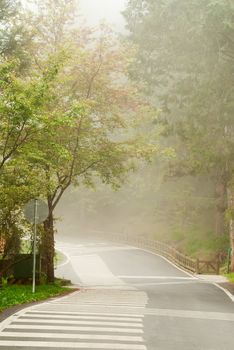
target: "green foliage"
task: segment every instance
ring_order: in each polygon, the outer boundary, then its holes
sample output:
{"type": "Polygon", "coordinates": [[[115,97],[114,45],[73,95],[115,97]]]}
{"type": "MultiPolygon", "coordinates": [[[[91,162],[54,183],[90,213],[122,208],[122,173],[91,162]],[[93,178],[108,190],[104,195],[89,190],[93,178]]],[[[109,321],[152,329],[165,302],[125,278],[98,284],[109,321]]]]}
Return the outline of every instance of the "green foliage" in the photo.
{"type": "Polygon", "coordinates": [[[18,60],[8,60],[2,59],[0,65],[1,76],[0,81],[1,94],[0,101],[0,199],[0,235],[6,242],[5,246],[4,257],[17,253],[20,248],[20,238],[29,232],[29,226],[26,222],[22,214],[22,209],[25,203],[33,197],[45,194],[45,185],[40,176],[40,167],[32,161],[31,155],[38,133],[45,125],[45,119],[44,115],[46,107],[51,98],[51,84],[57,73],[57,60],[54,58],[54,65],[50,61],[41,75],[33,73],[30,78],[23,78],[18,69],[18,60]]]}
{"type": "Polygon", "coordinates": [[[48,298],[58,296],[63,294],[69,291],[70,289],[60,286],[56,284],[52,284],[48,285],[43,285],[37,286],[35,294],[32,294],[32,285],[5,285],[0,291],[0,312],[8,308],[13,306],[27,303],[37,301],[44,300],[48,298]]]}
{"type": "Polygon", "coordinates": [[[234,273],[231,273],[224,275],[228,278],[229,282],[234,283],[234,273]]]}
{"type": "MultiPolygon", "coordinates": [[[[230,190],[233,179],[234,162],[233,153],[234,128],[233,119],[233,97],[234,93],[233,84],[233,34],[234,2],[225,0],[219,1],[208,1],[198,0],[194,1],[178,0],[163,1],[157,0],[129,0],[126,9],[125,14],[130,32],[128,39],[138,47],[138,57],[131,67],[130,74],[132,79],[140,82],[144,81],[143,91],[147,93],[151,102],[161,108],[161,116],[155,121],[164,126],[164,142],[174,147],[176,151],[176,157],[167,162],[164,167],[166,179],[190,175],[195,179],[199,176],[206,176],[215,190],[212,194],[215,217],[215,231],[220,234],[225,234],[224,217],[228,205],[227,194],[230,190]],[[218,226],[218,216],[223,217],[218,226]]],[[[191,215],[188,211],[183,213],[183,208],[179,209],[181,218],[187,219],[191,215]]],[[[204,225],[200,232],[214,231],[214,227],[204,225]]],[[[209,209],[199,216],[198,221],[211,214],[209,209]]],[[[187,208],[193,206],[192,197],[187,201],[187,208]]],[[[183,207],[183,194],[177,198],[182,202],[177,205],[183,207]]],[[[199,246],[199,242],[194,242],[192,246],[199,246]]],[[[230,207],[228,213],[230,214],[234,208],[230,207]]],[[[233,243],[231,232],[229,242],[233,243]]],[[[173,208],[173,201],[168,205],[173,208]]]]}
{"type": "Polygon", "coordinates": [[[131,32],[130,37],[139,47],[137,64],[133,68],[132,78],[136,79],[145,80],[147,89],[150,89],[151,95],[160,105],[162,110],[161,121],[168,125],[168,133],[179,136],[177,143],[172,139],[173,146],[177,149],[178,156],[173,165],[182,172],[187,173],[216,172],[220,169],[219,177],[230,178],[233,168],[233,159],[232,155],[233,143],[233,130],[232,105],[234,89],[232,76],[233,68],[232,62],[226,60],[225,52],[230,50],[231,44],[229,37],[233,29],[231,25],[233,18],[233,2],[195,1],[148,1],[129,1],[126,15],[131,32]],[[229,165],[229,174],[224,174],[227,161],[229,165]]]}
{"type": "Polygon", "coordinates": [[[34,137],[35,134],[43,122],[42,115],[50,95],[49,84],[54,78],[54,73],[51,77],[51,67],[39,77],[35,76],[31,77],[31,79],[22,79],[17,72],[17,62],[11,61],[6,61],[2,60],[0,64],[0,86],[1,90],[0,105],[0,132],[0,172],[7,161],[14,158],[14,156],[20,152],[25,144],[34,137]]]}
{"type": "MultiPolygon", "coordinates": [[[[158,208],[153,201],[158,189],[154,187],[156,179],[144,167],[157,158],[168,165],[170,160],[176,163],[178,159],[172,144],[162,141],[161,135],[169,133],[164,108],[158,109],[158,100],[151,104],[148,98],[143,97],[139,87],[148,87],[148,77],[156,78],[151,72],[139,81],[130,80],[128,76],[129,69],[136,78],[136,70],[140,72],[139,57],[135,57],[137,48],[129,42],[119,40],[109,27],[103,24],[97,29],[85,27],[79,19],[79,8],[76,0],[54,0],[32,1],[32,7],[25,2],[25,8],[15,1],[0,1],[0,182],[0,236],[6,241],[4,258],[20,250],[20,239],[24,236],[29,237],[31,228],[25,221],[22,211],[23,207],[31,198],[40,197],[47,201],[49,208],[49,215],[40,234],[42,240],[40,247],[46,258],[48,269],[53,270],[54,241],[54,211],[64,194],[70,186],[83,188],[95,188],[97,184],[108,185],[114,190],[118,190],[126,183],[130,173],[135,186],[126,184],[122,192],[124,199],[118,198],[117,208],[120,208],[123,202],[127,203],[127,197],[138,199],[138,220],[143,220],[151,215],[155,219],[154,215],[158,208]],[[133,172],[140,167],[140,177],[134,177],[133,172]],[[146,187],[144,175],[150,185],[146,187]],[[147,209],[145,213],[142,209],[143,203],[147,209]],[[133,62],[138,68],[132,70],[133,62]],[[149,202],[145,194],[150,198],[149,202]]],[[[134,1],[134,16],[141,8],[140,1],[134,1]]],[[[186,198],[181,205],[181,211],[188,213],[186,198]]],[[[192,208],[189,220],[193,217],[196,210],[192,208]]],[[[143,58],[148,58],[148,52],[142,52],[143,58]]],[[[112,200],[103,191],[107,202],[112,200]]],[[[144,1],[144,12],[148,10],[144,1]]],[[[173,57],[174,52],[170,52],[169,58],[173,57]]],[[[179,216],[175,213],[176,221],[179,216]]]]}
{"type": "Polygon", "coordinates": [[[8,277],[4,277],[6,278],[2,277],[1,280],[1,284],[3,288],[7,286],[8,282],[8,277]]]}
{"type": "MultiPolygon", "coordinates": [[[[53,213],[64,193],[71,185],[78,186],[82,184],[87,187],[95,187],[96,179],[117,189],[123,184],[128,173],[136,169],[139,161],[150,161],[153,155],[159,153],[158,136],[160,132],[159,128],[145,135],[141,128],[157,116],[156,108],[150,108],[139,93],[137,85],[127,78],[127,70],[133,59],[134,49],[128,43],[122,43],[108,27],[103,25],[97,30],[87,28],[77,21],[78,7],[76,1],[34,0],[31,12],[15,5],[9,1],[2,2],[2,22],[12,40],[5,40],[7,44],[0,54],[0,165],[0,234],[9,244],[8,254],[19,249],[15,238],[20,238],[31,229],[26,223],[22,214],[23,207],[30,198],[40,197],[46,199],[49,207],[49,216],[44,225],[47,234],[42,233],[42,248],[47,260],[47,264],[52,272],[54,248],[53,247],[54,220],[53,213]],[[22,57],[26,49],[28,56],[28,68],[22,67],[25,62],[22,57]],[[18,50],[21,43],[22,51],[18,50]]],[[[167,158],[172,153],[169,149],[163,156],[167,158]]]]}
{"type": "Polygon", "coordinates": [[[5,58],[16,58],[20,61],[19,67],[20,71],[25,73],[28,69],[30,65],[30,61],[29,48],[32,44],[33,32],[31,27],[27,23],[27,17],[23,10],[22,6],[20,1],[8,0],[1,0],[0,3],[0,55],[5,58]]]}
{"type": "Polygon", "coordinates": [[[224,235],[222,236],[218,236],[216,235],[212,232],[202,233],[195,230],[191,232],[187,232],[184,244],[184,249],[187,253],[189,255],[199,257],[206,257],[204,258],[211,257],[215,257],[219,252],[223,252],[226,251],[226,250],[229,245],[229,241],[228,236],[224,235]]]}

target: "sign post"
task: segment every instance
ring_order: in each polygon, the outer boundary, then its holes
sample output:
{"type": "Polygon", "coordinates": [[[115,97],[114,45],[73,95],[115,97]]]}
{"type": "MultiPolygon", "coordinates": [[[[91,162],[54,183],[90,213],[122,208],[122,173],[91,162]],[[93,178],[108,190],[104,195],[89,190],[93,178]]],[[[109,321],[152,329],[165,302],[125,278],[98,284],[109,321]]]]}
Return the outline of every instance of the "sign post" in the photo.
{"type": "Polygon", "coordinates": [[[36,255],[37,229],[37,225],[43,223],[46,219],[48,216],[49,212],[48,207],[46,203],[40,199],[33,199],[27,203],[24,209],[24,214],[27,220],[28,221],[33,224],[33,257],[32,286],[32,293],[35,293],[36,277],[36,255]]]}
{"type": "Polygon", "coordinates": [[[32,289],[32,293],[35,293],[36,274],[36,249],[37,231],[37,205],[38,207],[37,199],[35,199],[34,202],[34,227],[33,244],[33,276],[32,289]]]}

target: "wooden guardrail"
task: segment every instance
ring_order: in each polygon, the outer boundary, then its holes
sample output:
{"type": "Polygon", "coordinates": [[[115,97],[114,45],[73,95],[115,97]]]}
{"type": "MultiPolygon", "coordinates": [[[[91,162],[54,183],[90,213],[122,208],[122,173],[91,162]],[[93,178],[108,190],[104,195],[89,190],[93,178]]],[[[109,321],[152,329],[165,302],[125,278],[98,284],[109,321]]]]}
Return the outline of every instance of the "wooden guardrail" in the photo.
{"type": "Polygon", "coordinates": [[[101,231],[92,230],[98,237],[107,239],[111,241],[129,244],[137,247],[151,251],[160,255],[166,258],[172,262],[176,265],[196,274],[208,273],[219,274],[220,268],[220,259],[208,260],[194,259],[183,254],[177,250],[173,247],[165,243],[155,240],[150,240],[138,237],[134,237],[130,235],[126,234],[108,234],[101,231]]]}

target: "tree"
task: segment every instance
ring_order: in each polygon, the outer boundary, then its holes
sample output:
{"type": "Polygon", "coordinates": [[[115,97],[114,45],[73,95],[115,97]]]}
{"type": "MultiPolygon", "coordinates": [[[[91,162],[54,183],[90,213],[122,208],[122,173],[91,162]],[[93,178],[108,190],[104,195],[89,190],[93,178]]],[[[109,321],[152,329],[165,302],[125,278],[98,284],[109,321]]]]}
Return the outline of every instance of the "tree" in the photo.
{"type": "Polygon", "coordinates": [[[57,73],[58,65],[55,61],[48,64],[41,76],[37,74],[30,77],[24,78],[18,68],[20,64],[18,60],[12,61],[2,59],[0,65],[0,118],[0,203],[0,230],[1,236],[6,243],[4,253],[4,257],[14,250],[16,254],[20,246],[19,241],[24,232],[25,225],[21,210],[23,205],[36,194],[41,193],[43,188],[38,170],[30,161],[29,156],[29,151],[33,142],[37,139],[37,135],[39,131],[43,126],[46,120],[43,114],[48,103],[51,97],[51,83],[57,73]]]}
{"type": "Polygon", "coordinates": [[[0,128],[1,132],[0,139],[0,173],[6,164],[17,155],[26,143],[34,137],[42,119],[41,115],[49,98],[50,83],[57,71],[57,67],[52,66],[43,72],[42,76],[33,76],[30,80],[21,78],[19,74],[17,61],[2,61],[0,64],[0,88],[1,92],[0,99],[0,113],[1,117],[0,122],[0,128]]]}
{"type": "MultiPolygon", "coordinates": [[[[160,103],[162,110],[161,120],[167,127],[167,135],[170,135],[169,141],[177,150],[177,160],[172,163],[170,170],[172,174],[207,174],[213,178],[218,196],[216,218],[216,231],[223,234],[224,228],[222,223],[228,202],[231,206],[232,200],[227,201],[227,195],[231,198],[234,161],[233,156],[233,118],[232,114],[233,86],[233,67],[227,56],[231,57],[232,45],[230,38],[233,28],[234,5],[233,1],[174,1],[129,0],[125,14],[130,31],[130,39],[139,46],[139,50],[137,63],[130,73],[133,78],[145,81],[153,103],[160,103]]],[[[234,251],[232,225],[230,221],[230,243],[234,251]]],[[[232,259],[232,269],[234,268],[234,252],[232,259]]],[[[229,207],[228,212],[233,211],[229,207]]]]}
{"type": "Polygon", "coordinates": [[[21,5],[20,1],[5,0],[1,0],[0,3],[0,55],[6,59],[15,59],[17,58],[20,62],[19,68],[22,72],[27,70],[30,65],[30,57],[28,49],[32,45],[33,35],[33,28],[27,25],[27,13],[23,9],[21,5]]]}
{"type": "MultiPolygon", "coordinates": [[[[48,103],[51,97],[51,83],[57,73],[58,66],[56,62],[47,65],[43,73],[29,76],[25,78],[19,68],[20,64],[19,60],[5,60],[1,59],[0,68],[0,136],[0,239],[5,243],[1,258],[8,258],[16,254],[20,251],[22,237],[29,233],[29,228],[25,221],[22,211],[23,207],[28,200],[44,193],[45,184],[40,181],[40,175],[39,168],[32,163],[30,158],[32,145],[37,138],[37,134],[44,125],[46,119],[43,114],[48,103]]],[[[6,268],[3,264],[3,270],[0,271],[0,276],[6,268]]]]}
{"type": "Polygon", "coordinates": [[[98,177],[103,182],[117,188],[122,184],[128,171],[132,170],[135,166],[134,161],[140,158],[149,158],[156,147],[152,144],[146,145],[137,131],[129,127],[136,122],[137,116],[141,119],[141,113],[148,114],[147,105],[139,98],[136,86],[128,81],[126,75],[128,65],[132,58],[132,50],[129,45],[122,46],[109,28],[102,26],[99,31],[90,30],[77,24],[75,1],[62,1],[46,0],[38,3],[38,11],[33,19],[36,29],[35,40],[36,44],[32,48],[31,55],[34,59],[32,71],[38,69],[42,73],[45,69],[45,64],[52,54],[64,58],[64,65],[59,71],[57,78],[52,84],[52,98],[44,105],[44,109],[41,114],[42,122],[35,138],[21,150],[27,155],[28,161],[40,168],[40,176],[44,184],[50,214],[44,224],[45,233],[42,238],[42,250],[47,271],[48,281],[52,282],[54,278],[54,210],[69,186],[82,183],[88,186],[94,186],[98,177]]]}
{"type": "Polygon", "coordinates": [[[71,85],[79,84],[80,86],[72,90],[73,96],[64,104],[59,93],[54,99],[49,122],[54,125],[43,131],[42,139],[38,148],[42,151],[46,160],[44,174],[48,184],[47,199],[50,213],[45,225],[45,240],[43,246],[46,253],[47,273],[49,280],[53,280],[54,230],[54,220],[53,213],[64,193],[70,185],[78,185],[82,183],[88,186],[94,186],[97,176],[106,184],[111,184],[114,188],[118,188],[124,180],[128,171],[134,168],[133,160],[143,156],[147,157],[154,151],[154,145],[145,145],[145,149],[142,149],[142,140],[136,141],[136,135],[130,137],[127,130],[129,122],[125,115],[131,112],[135,118],[136,101],[135,90],[131,91],[126,85],[126,82],[118,84],[111,82],[117,68],[116,75],[121,74],[120,70],[124,65],[117,53],[113,53],[113,46],[111,46],[111,56],[107,46],[102,49],[100,59],[100,48],[97,55],[95,45],[93,49],[81,54],[85,59],[80,58],[80,65],[71,68],[71,75],[63,87],[57,90],[65,92],[67,83],[69,91],[71,85]],[[78,70],[76,75],[74,69],[78,70]]]}
{"type": "Polygon", "coordinates": [[[150,108],[139,95],[136,85],[128,80],[126,74],[129,64],[133,58],[133,49],[128,45],[122,45],[109,28],[102,26],[96,31],[76,24],[76,1],[63,1],[46,0],[34,3],[38,6],[39,11],[31,14],[30,28],[34,28],[34,43],[27,48],[31,63],[26,71],[22,70],[22,62],[13,49],[10,54],[2,53],[0,87],[0,111],[1,115],[0,126],[0,181],[2,201],[0,212],[2,233],[11,240],[15,237],[18,239],[24,228],[22,224],[22,206],[31,198],[40,196],[47,199],[49,210],[48,218],[44,223],[41,248],[44,258],[48,281],[54,281],[54,211],[66,190],[72,185],[94,186],[98,179],[116,189],[123,183],[128,172],[135,169],[137,159],[149,159],[158,148],[151,139],[147,144],[141,133],[140,123],[144,120],[151,124],[156,114],[155,110],[150,108]]]}

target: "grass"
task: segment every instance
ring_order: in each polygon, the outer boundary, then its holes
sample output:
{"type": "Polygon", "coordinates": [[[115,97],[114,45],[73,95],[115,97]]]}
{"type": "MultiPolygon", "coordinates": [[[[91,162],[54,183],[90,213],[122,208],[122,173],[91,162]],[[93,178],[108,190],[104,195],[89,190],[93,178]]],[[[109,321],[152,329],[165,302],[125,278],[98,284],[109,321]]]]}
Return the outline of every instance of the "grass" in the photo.
{"type": "Polygon", "coordinates": [[[234,272],[224,275],[228,278],[229,282],[234,283],[234,272]]]}
{"type": "Polygon", "coordinates": [[[36,286],[36,290],[35,294],[32,294],[32,289],[31,285],[7,285],[0,289],[0,312],[10,307],[31,302],[44,300],[50,297],[58,296],[72,290],[55,284],[51,284],[49,285],[44,285],[36,286]]]}

